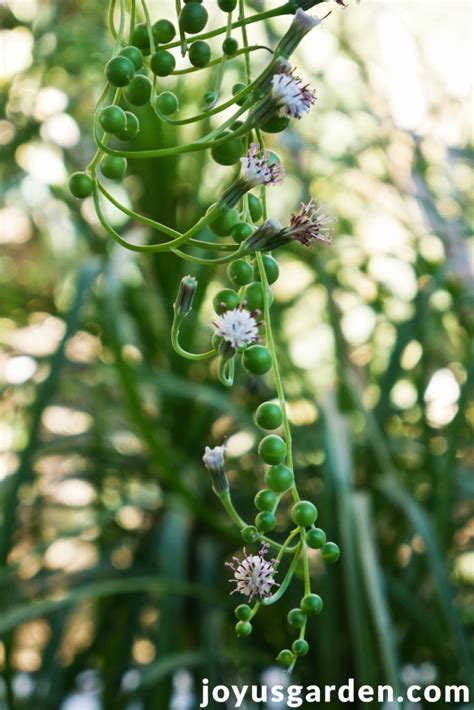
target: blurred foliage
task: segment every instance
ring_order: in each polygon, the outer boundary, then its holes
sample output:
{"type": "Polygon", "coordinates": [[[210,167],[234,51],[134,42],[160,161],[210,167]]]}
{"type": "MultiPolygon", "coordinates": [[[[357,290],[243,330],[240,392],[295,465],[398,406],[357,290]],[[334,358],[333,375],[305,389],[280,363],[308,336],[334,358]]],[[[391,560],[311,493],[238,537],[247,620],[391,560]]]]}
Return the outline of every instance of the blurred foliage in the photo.
{"type": "MultiPolygon", "coordinates": [[[[179,278],[189,271],[172,255],[135,257],[107,242],[88,201],[79,206],[64,188],[68,171],[83,168],[92,153],[91,118],[110,47],[102,4],[86,0],[7,1],[0,5],[5,62],[2,70],[0,135],[3,183],[0,323],[2,532],[0,550],[2,707],[31,708],[144,708],[195,707],[191,684],[256,682],[286,639],[285,612],[297,603],[299,590],[258,617],[253,637],[236,641],[224,561],[241,546],[239,537],[214,498],[201,459],[203,447],[229,437],[234,495],[244,517],[252,517],[252,497],[263,478],[253,447],[256,434],[251,414],[260,400],[274,392],[241,374],[231,399],[204,364],[178,360],[170,348],[171,307],[179,278]]],[[[457,74],[465,74],[462,37],[468,11],[461,2],[449,10],[421,3],[337,8],[298,53],[298,66],[318,89],[319,101],[311,116],[271,142],[287,166],[288,180],[270,194],[270,213],[282,218],[311,193],[339,218],[332,247],[283,249],[274,313],[291,410],[301,493],[317,501],[323,525],[344,550],[340,564],[327,570],[318,557],[310,560],[326,609],[309,631],[315,650],[297,667],[295,682],[339,685],[352,675],[360,683],[465,683],[474,677],[469,649],[474,623],[473,480],[469,472],[474,453],[468,434],[473,423],[472,295],[469,268],[469,116],[463,108],[468,89],[457,74]],[[439,45],[444,64],[434,60],[439,45]]],[[[183,228],[207,206],[229,171],[211,164],[207,155],[197,153],[184,158],[132,164],[126,188],[146,215],[183,228]]],[[[193,268],[201,289],[185,337],[196,348],[207,346],[212,296],[225,281],[225,272],[193,268]]],[[[145,116],[144,141],[178,143],[180,133],[145,116]]],[[[212,76],[180,85],[180,105],[199,102],[212,76]]],[[[289,20],[282,19],[259,31],[276,37],[289,20]]],[[[149,239],[138,225],[120,223],[112,213],[116,225],[149,239]]],[[[225,88],[238,77],[237,62],[225,88]]]]}

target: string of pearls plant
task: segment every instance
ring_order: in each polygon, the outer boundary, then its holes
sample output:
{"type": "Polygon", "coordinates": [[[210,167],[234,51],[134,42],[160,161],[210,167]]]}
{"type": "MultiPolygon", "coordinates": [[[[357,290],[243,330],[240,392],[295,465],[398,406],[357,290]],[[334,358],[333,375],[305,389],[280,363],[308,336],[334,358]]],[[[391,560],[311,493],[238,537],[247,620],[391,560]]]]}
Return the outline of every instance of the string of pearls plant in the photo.
{"type": "Polygon", "coordinates": [[[279,266],[271,251],[294,240],[308,247],[316,240],[330,242],[330,220],[322,208],[310,200],[283,225],[267,216],[265,189],[284,180],[284,169],[277,156],[265,148],[265,135],[283,131],[293,119],[300,119],[315,104],[316,94],[297,74],[289,59],[302,39],[322,21],[306,12],[324,0],[292,0],[267,11],[246,15],[245,0],[218,0],[216,12],[223,13],[223,25],[206,32],[209,15],[203,0],[176,0],[176,23],[165,17],[152,22],[146,0],[109,0],[109,26],[115,45],[105,69],[106,82],[95,109],[93,130],[97,150],[85,171],[72,174],[69,181],[70,192],[79,199],[92,195],[100,223],[114,241],[135,252],[171,252],[191,263],[210,265],[228,264],[227,272],[231,287],[221,290],[214,298],[215,319],[212,346],[206,353],[189,353],[179,344],[180,327],[190,311],[198,285],[194,276],[182,278],[175,303],[171,340],[177,353],[191,360],[218,358],[218,377],[225,387],[232,387],[238,361],[253,377],[272,372],[277,400],[262,402],[255,413],[256,424],[267,433],[258,444],[258,455],[267,466],[264,488],[255,495],[256,518],[253,525],[243,520],[235,508],[225,470],[225,445],[205,449],[203,460],[211,476],[213,489],[247,545],[261,544],[258,554],[246,552],[229,563],[236,591],[247,599],[235,609],[237,635],[246,637],[252,633],[252,620],[259,610],[282,599],[299,565],[303,568],[304,592],[299,608],[291,609],[286,618],[299,637],[278,655],[278,661],[291,671],[298,657],[306,655],[309,648],[305,636],[308,617],[321,613],[324,601],[311,587],[308,548],[318,549],[325,562],[336,562],[340,551],[315,524],[319,513],[311,501],[301,500],[294,475],[291,432],[271,322],[272,285],[279,277],[279,266]],[[101,179],[121,180],[127,171],[127,159],[147,159],[210,150],[213,161],[226,166],[239,165],[239,174],[193,227],[182,233],[138,213],[117,201],[101,179]],[[188,144],[140,150],[129,146],[141,128],[134,107],[150,104],[158,120],[175,126],[207,120],[233,108],[232,116],[220,122],[204,136],[188,144]],[[216,72],[215,89],[204,95],[202,112],[186,118],[171,118],[179,112],[179,98],[169,90],[160,91],[160,78],[188,74],[205,68],[216,72]],[[156,231],[162,240],[146,245],[127,242],[108,222],[104,202],[109,202],[128,216],[156,231]],[[248,43],[248,25],[282,15],[292,16],[288,29],[273,49],[248,43]],[[290,531],[282,543],[267,536],[276,526],[275,514],[283,496],[292,496],[290,531]],[[245,81],[233,85],[231,97],[221,100],[222,82],[227,62],[242,57],[245,81]],[[252,77],[251,54],[260,49],[270,56],[259,76],[252,77]],[[221,55],[213,59],[209,39],[223,35],[221,55]],[[174,51],[180,51],[189,67],[177,70],[174,51]],[[207,226],[214,235],[213,242],[200,237],[207,226]],[[281,568],[286,557],[291,560],[284,574],[281,568]],[[208,250],[209,257],[195,255],[195,251],[208,250]],[[276,551],[276,558],[266,558],[271,547],[276,551]]]}

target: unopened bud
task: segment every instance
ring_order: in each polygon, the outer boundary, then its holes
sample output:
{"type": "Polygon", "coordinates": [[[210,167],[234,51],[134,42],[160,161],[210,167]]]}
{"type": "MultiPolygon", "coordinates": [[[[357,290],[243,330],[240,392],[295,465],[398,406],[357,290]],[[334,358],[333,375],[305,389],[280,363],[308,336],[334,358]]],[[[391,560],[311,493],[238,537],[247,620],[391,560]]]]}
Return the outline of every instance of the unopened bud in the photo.
{"type": "Polygon", "coordinates": [[[292,23],[287,31],[278,44],[275,50],[276,54],[286,58],[290,57],[305,36],[316,26],[321,23],[320,19],[307,14],[304,10],[316,3],[308,3],[301,3],[296,12],[292,23]],[[303,7],[304,4],[308,7],[303,7]]]}
{"type": "Polygon", "coordinates": [[[203,457],[203,461],[210,474],[212,482],[213,489],[216,494],[226,493],[229,489],[229,483],[225,472],[224,461],[224,455],[226,450],[225,446],[217,446],[212,449],[209,447],[205,447],[205,452],[203,457]]]}
{"type": "Polygon", "coordinates": [[[191,311],[193,302],[197,288],[198,282],[194,277],[187,275],[181,279],[176,299],[174,305],[175,314],[178,315],[185,316],[191,311]]]}

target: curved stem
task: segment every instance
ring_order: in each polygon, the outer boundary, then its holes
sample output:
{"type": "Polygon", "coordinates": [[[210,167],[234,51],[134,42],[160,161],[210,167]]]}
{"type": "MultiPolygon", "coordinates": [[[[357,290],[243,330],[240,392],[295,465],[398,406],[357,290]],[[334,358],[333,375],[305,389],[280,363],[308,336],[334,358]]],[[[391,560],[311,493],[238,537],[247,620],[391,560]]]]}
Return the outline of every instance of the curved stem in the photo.
{"type": "Polygon", "coordinates": [[[211,266],[221,264],[228,263],[247,253],[240,247],[229,255],[213,259],[191,255],[187,254],[181,250],[177,249],[171,249],[175,254],[184,260],[201,265],[207,265],[211,266]]]}
{"type": "MultiPolygon", "coordinates": [[[[162,120],[171,125],[186,125],[203,120],[213,115],[215,115],[234,105],[236,101],[248,94],[252,89],[251,85],[247,87],[227,101],[210,110],[185,119],[171,119],[165,116],[153,105],[152,106],[156,115],[162,120]]],[[[235,120],[234,116],[232,120],[235,120]]]]}
{"type": "MultiPolygon", "coordinates": [[[[132,210],[118,201],[104,186],[98,179],[97,182],[98,187],[102,194],[118,209],[131,218],[136,220],[155,230],[172,237],[176,238],[181,236],[181,233],[150,218],[144,216],[132,210]]],[[[233,245],[221,244],[203,241],[198,239],[190,238],[189,244],[202,249],[220,251],[232,251],[231,260],[239,251],[235,249],[233,245]]],[[[178,254],[184,258],[188,256],[177,251],[178,254]]],[[[215,260],[209,260],[209,263],[215,263],[215,260]]],[[[205,259],[202,263],[207,263],[205,259]]]]}
{"type": "Polygon", "coordinates": [[[299,561],[301,546],[301,544],[299,544],[296,549],[295,555],[289,568],[285,576],[283,581],[278,589],[272,596],[265,598],[261,600],[261,606],[268,606],[273,604],[280,600],[285,593],[296,570],[299,561]]]}
{"type": "Polygon", "coordinates": [[[93,192],[94,202],[100,223],[111,237],[122,246],[132,251],[146,253],[169,251],[189,240],[192,236],[198,232],[211,221],[219,210],[219,206],[212,209],[205,215],[189,230],[177,238],[165,243],[141,245],[130,243],[123,239],[113,228],[108,222],[103,213],[100,203],[100,196],[96,181],[93,192]]]}
{"type": "MultiPolygon", "coordinates": [[[[231,499],[230,491],[226,491],[228,492],[216,493],[221,503],[229,516],[240,530],[249,526],[240,516],[235,508],[231,499]]],[[[285,546],[263,535],[258,539],[265,541],[272,547],[280,550],[285,546]]],[[[294,553],[299,547],[299,545],[292,547],[286,547],[284,554],[294,553]]]]}
{"type": "Polygon", "coordinates": [[[107,199],[112,204],[118,209],[131,218],[136,220],[168,236],[175,238],[182,237],[181,233],[156,221],[141,215],[122,204],[109,192],[99,180],[97,180],[97,184],[100,191],[107,199]]]}
{"type": "Polygon", "coordinates": [[[224,359],[222,356],[219,361],[218,372],[219,379],[222,384],[227,387],[231,387],[234,383],[235,369],[235,362],[233,357],[229,359],[224,359]]]}
{"type": "Polygon", "coordinates": [[[171,340],[173,348],[177,354],[189,360],[200,361],[208,359],[217,355],[217,350],[213,349],[201,354],[191,353],[182,348],[179,343],[179,335],[182,318],[175,318],[172,325],[171,336],[171,340]]]}
{"type": "Polygon", "coordinates": [[[116,0],[111,0],[109,5],[108,14],[108,22],[109,30],[113,39],[117,40],[117,32],[114,25],[114,13],[116,4],[116,0]]]}
{"type": "MultiPolygon", "coordinates": [[[[94,136],[96,143],[102,150],[110,155],[114,155],[127,158],[139,159],[170,156],[191,152],[195,152],[222,145],[236,138],[241,137],[248,132],[249,126],[245,124],[231,134],[215,140],[209,140],[209,136],[206,136],[193,143],[166,148],[158,149],[130,151],[118,150],[109,148],[99,137],[98,132],[97,120],[96,118],[94,129],[94,136]]],[[[247,108],[242,107],[233,117],[229,119],[217,129],[208,135],[211,135],[222,132],[227,126],[232,124],[247,108]]]]}

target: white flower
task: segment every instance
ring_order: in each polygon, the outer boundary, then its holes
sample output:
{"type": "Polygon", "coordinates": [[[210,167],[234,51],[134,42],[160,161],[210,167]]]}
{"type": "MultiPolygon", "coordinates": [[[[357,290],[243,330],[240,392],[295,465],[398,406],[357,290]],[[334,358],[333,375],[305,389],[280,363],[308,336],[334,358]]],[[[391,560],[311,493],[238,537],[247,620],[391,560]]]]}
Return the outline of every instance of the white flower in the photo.
{"type": "Polygon", "coordinates": [[[247,597],[250,603],[255,596],[261,599],[272,595],[272,586],[279,586],[274,579],[276,572],[276,560],[266,560],[264,556],[268,550],[269,546],[265,543],[262,547],[258,555],[248,555],[244,547],[244,558],[232,557],[235,563],[226,563],[226,565],[234,571],[234,577],[230,581],[236,584],[236,588],[230,594],[238,592],[247,597]]]}
{"type": "Polygon", "coordinates": [[[258,323],[250,312],[244,308],[235,308],[235,309],[224,312],[219,319],[214,325],[216,329],[216,333],[229,343],[236,350],[253,342],[258,339],[258,323]]]}
{"type": "Polygon", "coordinates": [[[306,246],[311,246],[313,240],[317,240],[327,242],[331,242],[330,224],[335,220],[331,219],[323,208],[317,205],[312,200],[307,204],[301,203],[301,208],[299,213],[291,215],[290,226],[284,230],[287,235],[306,246]]]}
{"type": "Polygon", "coordinates": [[[301,79],[293,74],[279,73],[274,75],[272,82],[272,96],[278,106],[277,113],[278,116],[295,118],[299,119],[305,112],[309,111],[316,100],[315,92],[307,85],[303,85],[301,79]]]}
{"type": "Polygon", "coordinates": [[[282,183],[285,173],[283,166],[279,163],[269,164],[269,154],[267,150],[263,150],[259,157],[260,148],[258,144],[252,143],[249,148],[247,156],[241,159],[241,172],[245,181],[253,186],[260,185],[265,185],[282,183]]]}
{"type": "Polygon", "coordinates": [[[224,464],[224,455],[226,451],[226,447],[222,445],[223,446],[217,446],[212,449],[206,445],[205,452],[203,456],[203,461],[206,467],[210,470],[217,470],[223,468],[224,464]]]}

